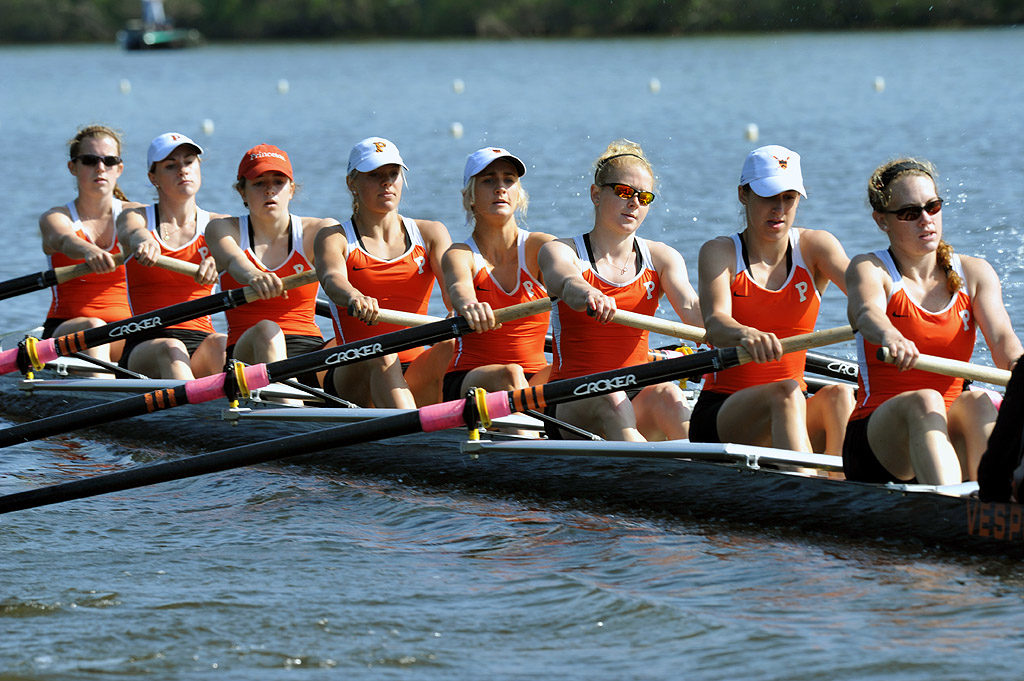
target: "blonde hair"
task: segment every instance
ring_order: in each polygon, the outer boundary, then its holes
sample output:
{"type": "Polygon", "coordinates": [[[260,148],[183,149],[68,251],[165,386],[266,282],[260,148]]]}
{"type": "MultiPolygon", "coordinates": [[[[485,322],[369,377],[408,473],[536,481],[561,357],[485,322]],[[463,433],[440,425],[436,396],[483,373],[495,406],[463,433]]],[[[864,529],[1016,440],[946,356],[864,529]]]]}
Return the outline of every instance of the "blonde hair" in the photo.
{"type": "MultiPolygon", "coordinates": [[[[79,156],[82,142],[86,139],[96,137],[107,137],[115,142],[117,149],[117,155],[120,156],[122,148],[122,141],[118,132],[108,126],[97,124],[81,127],[72,139],[68,141],[69,149],[69,157],[72,162],[79,156]]],[[[118,199],[124,201],[128,201],[126,196],[116,182],[113,191],[113,196],[118,199]]]]}
{"type": "MultiPolygon", "coordinates": [[[[937,172],[934,166],[928,161],[908,157],[889,161],[876,168],[869,179],[868,190],[868,200],[873,210],[880,213],[886,212],[892,197],[892,187],[900,177],[915,175],[930,178],[938,193],[938,185],[936,180],[937,172]]],[[[955,293],[964,285],[963,280],[953,267],[952,260],[954,248],[947,242],[941,239],[936,254],[937,262],[946,274],[948,292],[955,293]]]]}
{"type": "Polygon", "coordinates": [[[606,149],[595,162],[594,184],[600,186],[608,181],[609,176],[616,170],[623,168],[631,164],[638,164],[649,173],[653,182],[654,178],[653,167],[645,155],[640,145],[627,139],[619,139],[610,143],[606,149]]]}

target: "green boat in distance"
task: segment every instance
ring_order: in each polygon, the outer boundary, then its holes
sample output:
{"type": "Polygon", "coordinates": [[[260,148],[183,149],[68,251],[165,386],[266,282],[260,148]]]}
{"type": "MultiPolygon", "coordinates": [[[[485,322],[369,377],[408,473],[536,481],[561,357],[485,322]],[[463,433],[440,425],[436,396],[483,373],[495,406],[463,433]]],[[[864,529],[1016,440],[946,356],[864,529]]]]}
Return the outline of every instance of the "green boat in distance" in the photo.
{"type": "Polygon", "coordinates": [[[117,42],[127,50],[166,49],[192,47],[202,43],[202,35],[197,29],[175,28],[165,15],[162,0],[142,0],[142,19],[129,21],[125,28],[117,33],[117,42]]]}

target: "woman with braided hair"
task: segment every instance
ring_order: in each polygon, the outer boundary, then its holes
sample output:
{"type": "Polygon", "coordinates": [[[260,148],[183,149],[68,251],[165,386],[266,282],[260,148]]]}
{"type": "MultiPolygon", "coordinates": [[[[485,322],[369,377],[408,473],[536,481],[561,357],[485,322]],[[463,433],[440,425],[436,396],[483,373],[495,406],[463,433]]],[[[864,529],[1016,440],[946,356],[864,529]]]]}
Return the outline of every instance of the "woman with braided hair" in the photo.
{"type": "Polygon", "coordinates": [[[974,348],[976,326],[982,331],[997,367],[1010,368],[1024,351],[1004,307],[999,280],[993,268],[981,258],[957,255],[942,236],[942,199],[938,196],[934,168],[929,162],[906,158],[884,163],[872,174],[867,191],[875,222],[889,239],[889,248],[855,256],[847,272],[848,316],[856,332],[860,368],[858,402],[849,422],[843,449],[844,467],[847,479],[869,482],[917,482],[927,484],[950,484],[976,478],[978,464],[998,413],[985,392],[964,390],[962,379],[911,369],[920,353],[967,361],[974,348]],[[886,348],[895,360],[889,365],[876,358],[877,349],[886,348]]]}

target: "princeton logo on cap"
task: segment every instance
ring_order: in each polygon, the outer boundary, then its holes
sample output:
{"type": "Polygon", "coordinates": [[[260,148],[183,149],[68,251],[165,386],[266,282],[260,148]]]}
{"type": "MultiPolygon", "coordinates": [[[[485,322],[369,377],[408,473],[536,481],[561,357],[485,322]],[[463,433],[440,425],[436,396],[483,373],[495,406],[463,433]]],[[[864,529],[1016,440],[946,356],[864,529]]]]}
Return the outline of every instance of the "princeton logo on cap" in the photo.
{"type": "Polygon", "coordinates": [[[740,186],[748,186],[757,195],[763,197],[775,196],[786,191],[798,191],[803,197],[807,196],[802,177],[800,155],[788,148],[777,145],[767,145],[751,151],[745,159],[740,178],[740,186]]]}
{"type": "Polygon", "coordinates": [[[781,169],[787,169],[788,164],[789,160],[789,156],[784,159],[781,159],[775,156],[772,157],[776,159],[781,169]]]}
{"type": "Polygon", "coordinates": [[[348,165],[348,172],[369,172],[384,165],[395,164],[407,169],[395,144],[384,138],[378,137],[370,137],[359,142],[350,150],[348,165]]]}

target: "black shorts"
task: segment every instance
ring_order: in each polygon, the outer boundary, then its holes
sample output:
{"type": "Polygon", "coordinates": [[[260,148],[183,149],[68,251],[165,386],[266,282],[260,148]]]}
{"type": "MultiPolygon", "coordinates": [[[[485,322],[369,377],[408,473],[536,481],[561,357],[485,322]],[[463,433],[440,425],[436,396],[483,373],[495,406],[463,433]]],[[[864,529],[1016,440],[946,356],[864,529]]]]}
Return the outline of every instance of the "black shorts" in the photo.
{"type": "Polygon", "coordinates": [[[724,393],[702,390],[690,416],[689,437],[691,442],[721,443],[721,439],[717,427],[717,417],[724,402],[730,397],[732,393],[724,393]]]}
{"type": "MultiPolygon", "coordinates": [[[[325,344],[324,338],[318,336],[302,335],[285,335],[287,357],[291,358],[321,349],[325,344]]],[[[317,377],[318,368],[293,377],[304,385],[320,389],[321,385],[317,377]]],[[[233,350],[237,344],[232,344],[226,348],[226,357],[229,362],[233,358],[233,350]]]]}
{"type": "Polygon", "coordinates": [[[52,338],[57,327],[69,320],[60,318],[47,318],[44,322],[41,337],[41,339],[47,339],[52,338]]]}
{"type": "MultiPolygon", "coordinates": [[[[443,378],[442,391],[442,401],[445,402],[464,398],[466,395],[461,389],[464,380],[466,376],[471,370],[454,370],[446,373],[443,378]]],[[[528,382],[536,374],[534,373],[526,373],[525,376],[528,382]]]]}
{"type": "MultiPolygon", "coordinates": [[[[563,440],[561,428],[555,424],[545,421],[543,425],[545,433],[548,439],[555,440],[563,440]]],[[[642,390],[642,386],[635,388],[630,388],[624,391],[628,400],[633,401],[642,390]]],[[[556,414],[558,405],[550,405],[545,407],[544,412],[545,415],[552,418],[557,418],[556,414]]]]}
{"type": "Polygon", "coordinates": [[[187,329],[158,329],[153,332],[133,335],[126,340],[119,365],[128,369],[128,360],[133,350],[139,345],[150,340],[165,338],[177,339],[183,343],[190,358],[202,343],[210,334],[203,331],[187,329]]]}
{"type": "Polygon", "coordinates": [[[851,421],[847,425],[842,453],[844,473],[847,480],[883,484],[889,482],[911,484],[916,482],[916,477],[909,480],[901,480],[888,471],[878,460],[869,443],[867,433],[868,425],[871,415],[867,417],[851,421]]]}

